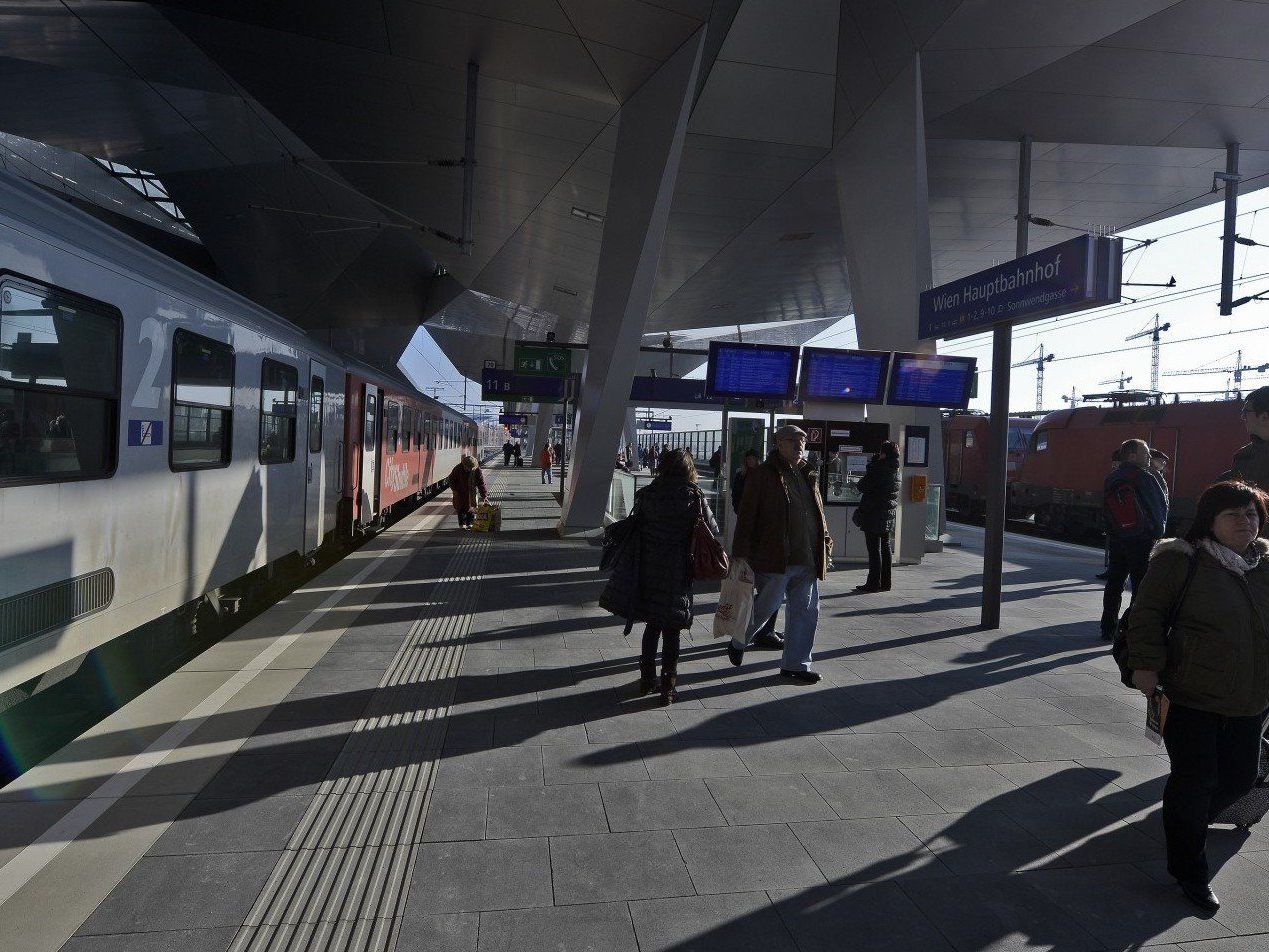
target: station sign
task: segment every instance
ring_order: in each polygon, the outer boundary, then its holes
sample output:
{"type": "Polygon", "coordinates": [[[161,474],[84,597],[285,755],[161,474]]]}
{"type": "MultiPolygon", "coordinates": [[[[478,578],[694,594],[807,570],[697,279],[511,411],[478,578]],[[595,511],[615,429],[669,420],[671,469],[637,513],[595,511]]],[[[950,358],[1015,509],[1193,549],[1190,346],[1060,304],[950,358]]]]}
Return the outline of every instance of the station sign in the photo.
{"type": "Polygon", "coordinates": [[[567,377],[571,371],[571,350],[565,347],[517,343],[514,349],[514,371],[518,374],[538,376],[567,377]]]}
{"type": "Polygon", "coordinates": [[[519,414],[505,413],[499,415],[499,423],[508,426],[526,426],[528,421],[527,414],[519,414]]]}
{"type": "Polygon", "coordinates": [[[644,420],[639,423],[639,429],[649,431],[670,431],[672,428],[672,420],[644,420]]]}
{"type": "Polygon", "coordinates": [[[633,380],[631,390],[631,401],[645,404],[654,403],[698,404],[718,407],[722,402],[716,397],[706,395],[706,381],[702,379],[689,379],[666,377],[636,376],[633,380]]]}
{"type": "Polygon", "coordinates": [[[949,339],[976,333],[998,324],[1017,324],[1117,303],[1120,299],[1122,239],[1084,235],[920,293],[917,339],[924,340],[949,339]]]}
{"type": "Polygon", "coordinates": [[[493,402],[512,400],[541,403],[556,403],[564,398],[566,381],[561,378],[536,375],[522,375],[509,370],[485,368],[481,371],[482,401],[493,402]]]}

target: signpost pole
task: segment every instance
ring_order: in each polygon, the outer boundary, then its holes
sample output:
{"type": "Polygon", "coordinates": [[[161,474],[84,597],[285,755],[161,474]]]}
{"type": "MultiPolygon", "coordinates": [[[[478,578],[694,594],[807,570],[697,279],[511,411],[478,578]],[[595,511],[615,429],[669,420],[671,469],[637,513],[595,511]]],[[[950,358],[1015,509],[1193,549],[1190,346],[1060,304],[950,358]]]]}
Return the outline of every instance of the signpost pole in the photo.
{"type": "MultiPolygon", "coordinates": [[[[993,339],[991,396],[987,468],[987,483],[982,605],[980,622],[983,629],[997,629],[1000,625],[1004,530],[1007,514],[1007,472],[1012,323],[1003,322],[994,326],[993,339]]],[[[1020,139],[1016,237],[1016,258],[1028,254],[1029,209],[1032,139],[1027,135],[1020,139]]]]}
{"type": "Polygon", "coordinates": [[[1239,187],[1238,169],[1240,144],[1235,141],[1227,144],[1226,171],[1224,179],[1224,223],[1222,259],[1222,274],[1219,310],[1220,316],[1231,316],[1233,311],[1232,292],[1235,257],[1235,239],[1237,227],[1237,203],[1239,187]]]}

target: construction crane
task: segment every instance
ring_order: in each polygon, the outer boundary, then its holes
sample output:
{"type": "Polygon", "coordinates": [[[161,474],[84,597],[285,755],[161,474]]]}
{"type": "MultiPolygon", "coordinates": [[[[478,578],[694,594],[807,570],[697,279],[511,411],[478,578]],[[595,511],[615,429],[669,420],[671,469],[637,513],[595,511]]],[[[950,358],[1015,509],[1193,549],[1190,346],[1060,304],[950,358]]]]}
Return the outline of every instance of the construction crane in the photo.
{"type": "Polygon", "coordinates": [[[1128,375],[1121,371],[1120,377],[1099,381],[1099,386],[1118,383],[1118,390],[1125,390],[1127,383],[1132,381],[1133,377],[1128,375]]]}
{"type": "MultiPolygon", "coordinates": [[[[1234,392],[1237,397],[1242,397],[1242,376],[1244,371],[1252,371],[1258,373],[1263,373],[1269,369],[1269,363],[1258,365],[1243,365],[1242,350],[1240,349],[1233,354],[1235,361],[1233,366],[1211,367],[1203,367],[1186,370],[1164,372],[1163,376],[1181,376],[1220,373],[1218,374],[1232,374],[1232,383],[1234,392]]],[[[1227,379],[1226,388],[1226,397],[1229,397],[1231,381],[1227,379]]]]}
{"type": "Polygon", "coordinates": [[[1036,412],[1043,411],[1043,400],[1045,365],[1053,360],[1055,355],[1051,353],[1046,355],[1042,343],[1036,353],[1026,360],[1012,364],[1012,368],[1035,367],[1037,376],[1036,385],[1036,412]]]}
{"type": "Polygon", "coordinates": [[[1148,326],[1144,329],[1125,338],[1125,341],[1130,341],[1147,336],[1151,337],[1151,379],[1150,390],[1159,391],[1159,384],[1160,334],[1170,329],[1170,322],[1160,324],[1160,318],[1157,313],[1153,319],[1153,326],[1148,326]]]}

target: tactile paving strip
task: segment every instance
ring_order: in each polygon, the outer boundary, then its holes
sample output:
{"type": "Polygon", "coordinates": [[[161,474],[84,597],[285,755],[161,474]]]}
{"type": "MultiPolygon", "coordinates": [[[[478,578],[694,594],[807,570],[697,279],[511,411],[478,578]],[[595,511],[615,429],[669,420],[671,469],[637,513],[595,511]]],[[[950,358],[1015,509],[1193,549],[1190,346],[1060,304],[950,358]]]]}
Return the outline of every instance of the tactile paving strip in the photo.
{"type": "Polygon", "coordinates": [[[490,546],[490,536],[476,534],[464,538],[383,678],[363,717],[358,721],[300,823],[229,951],[233,952],[387,952],[394,944],[433,778],[444,740],[445,725],[490,546]]]}

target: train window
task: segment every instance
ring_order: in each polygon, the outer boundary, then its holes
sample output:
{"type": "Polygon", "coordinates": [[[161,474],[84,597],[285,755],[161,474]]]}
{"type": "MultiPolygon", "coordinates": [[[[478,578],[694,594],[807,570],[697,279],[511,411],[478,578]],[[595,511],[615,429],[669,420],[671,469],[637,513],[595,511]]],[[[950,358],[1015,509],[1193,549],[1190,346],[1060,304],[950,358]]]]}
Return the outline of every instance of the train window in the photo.
{"type": "Polygon", "coordinates": [[[975,434],[971,431],[967,430],[963,432],[963,442],[965,448],[973,448],[975,444],[975,434]]]}
{"type": "Polygon", "coordinates": [[[1028,443],[1028,432],[1024,428],[1018,427],[1009,427],[1009,446],[1008,451],[1012,453],[1022,453],[1026,451],[1028,443]]]}
{"type": "Polygon", "coordinates": [[[295,459],[298,382],[298,370],[291,366],[266,358],[262,361],[260,436],[259,461],[265,465],[289,462],[295,459]]]}
{"type": "Polygon", "coordinates": [[[310,453],[318,453],[322,452],[324,413],[324,379],[314,374],[311,378],[309,415],[308,422],[308,441],[310,453]]]}
{"type": "Polygon", "coordinates": [[[235,356],[230,345],[178,328],[173,335],[171,427],[169,466],[174,471],[224,467],[230,463],[232,443],[232,401],[235,356]]]}
{"type": "Polygon", "coordinates": [[[119,362],[121,315],[111,306],[49,288],[6,279],[2,284],[0,314],[0,484],[103,478],[112,475],[116,464],[119,396],[119,362]]]}
{"type": "Polygon", "coordinates": [[[365,414],[363,429],[363,452],[373,454],[375,450],[376,440],[377,412],[377,396],[373,393],[367,393],[366,397],[365,414]]]}
{"type": "Polygon", "coordinates": [[[412,440],[412,432],[414,424],[414,415],[415,411],[408,407],[404,407],[402,414],[402,429],[401,438],[403,451],[408,452],[411,450],[412,440]]]}
{"type": "Polygon", "coordinates": [[[397,453],[399,446],[401,415],[401,407],[399,403],[392,401],[385,401],[385,424],[387,431],[387,453],[392,454],[397,453]]]}

